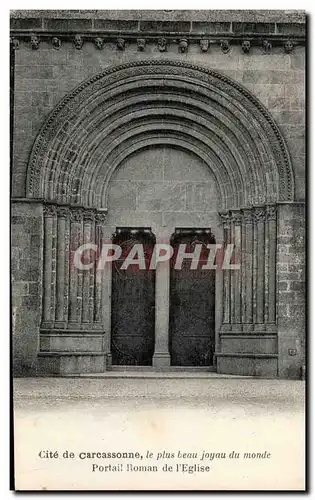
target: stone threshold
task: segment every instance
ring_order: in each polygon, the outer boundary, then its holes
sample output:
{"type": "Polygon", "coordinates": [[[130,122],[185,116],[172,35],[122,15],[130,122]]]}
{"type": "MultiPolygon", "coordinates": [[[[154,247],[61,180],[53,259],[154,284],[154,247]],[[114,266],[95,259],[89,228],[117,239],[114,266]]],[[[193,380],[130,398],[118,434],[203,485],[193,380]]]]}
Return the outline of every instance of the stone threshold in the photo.
{"type": "MultiPolygon", "coordinates": [[[[107,371],[100,373],[68,374],[58,375],[59,378],[79,378],[100,379],[104,379],[108,378],[113,379],[211,379],[252,379],[258,377],[223,374],[219,374],[215,372],[191,372],[187,371],[177,372],[161,371],[157,372],[123,371],[107,371]]],[[[53,377],[53,375],[48,375],[48,377],[53,377]]]]}

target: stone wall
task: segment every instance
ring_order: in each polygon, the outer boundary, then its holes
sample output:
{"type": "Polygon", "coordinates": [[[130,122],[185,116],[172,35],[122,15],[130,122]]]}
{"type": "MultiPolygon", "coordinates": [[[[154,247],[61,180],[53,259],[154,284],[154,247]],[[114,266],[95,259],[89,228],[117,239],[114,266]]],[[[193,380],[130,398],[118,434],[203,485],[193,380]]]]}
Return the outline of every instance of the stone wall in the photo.
{"type": "Polygon", "coordinates": [[[145,59],[165,59],[186,61],[220,71],[243,85],[255,94],[269,110],[277,122],[287,142],[294,168],[296,183],[296,200],[304,200],[304,179],[305,175],[304,154],[305,126],[305,49],[303,39],[305,18],[303,14],[268,13],[257,15],[241,11],[206,14],[197,16],[196,11],[179,13],[155,13],[158,17],[169,20],[175,17],[178,23],[158,25],[151,22],[153,15],[150,11],[141,14],[142,26],[134,20],[138,11],[117,13],[73,13],[70,19],[51,19],[52,14],[38,12],[33,15],[29,13],[26,19],[17,12],[12,14],[12,35],[20,35],[19,49],[15,51],[15,100],[13,196],[25,196],[25,176],[28,158],[34,141],[45,119],[61,99],[84,80],[110,66],[145,59]],[[123,29],[128,35],[123,51],[117,48],[116,40],[123,29]],[[164,35],[168,42],[166,51],[161,53],[158,43],[158,33],[164,35]],[[182,53],[179,48],[179,32],[189,41],[187,51],[182,53]],[[75,33],[83,33],[83,47],[78,50],[73,42],[75,33]],[[33,50],[30,40],[33,32],[38,33],[40,42],[38,50],[33,50]],[[261,45],[264,38],[272,40],[273,45],[271,51],[266,53],[261,45]],[[229,52],[223,53],[219,38],[231,40],[229,52]],[[53,48],[51,38],[60,32],[61,45],[59,49],[53,48]],[[245,38],[251,40],[250,52],[245,54],[240,45],[245,38]],[[286,39],[294,40],[294,49],[288,53],[283,50],[286,39]],[[203,37],[211,41],[207,51],[201,51],[200,41],[203,37]],[[95,39],[103,36],[105,42],[101,50],[96,47],[95,39]],[[146,40],[145,48],[140,51],[137,41],[140,36],[146,40]]]}
{"type": "MultiPolygon", "coordinates": [[[[277,205],[277,331],[265,332],[263,344],[254,334],[248,343],[246,330],[238,339],[239,331],[222,341],[218,372],[299,378],[304,359],[305,302],[304,249],[305,149],[305,15],[300,12],[272,11],[72,11],[14,11],[11,15],[11,33],[13,100],[12,196],[15,200],[12,206],[12,297],[14,368],[17,375],[33,375],[36,371],[36,357],[38,350],[73,350],[74,345],[86,347],[87,340],[74,331],[62,336],[53,332],[57,313],[52,302],[54,320],[39,332],[42,315],[42,300],[47,310],[47,297],[55,295],[56,256],[49,255],[50,271],[43,277],[43,257],[47,244],[56,254],[58,246],[43,216],[43,204],[25,201],[27,167],[34,142],[48,116],[62,99],[83,81],[91,78],[103,70],[120,64],[145,61],[180,61],[220,72],[251,91],[269,111],[282,132],[291,158],[295,183],[294,203],[277,205]],[[236,356],[228,357],[231,352],[242,354],[242,363],[236,356]],[[43,281],[46,296],[42,297],[43,281]]],[[[155,146],[129,156],[111,178],[109,192],[109,210],[105,236],[109,237],[116,226],[123,225],[150,227],[160,234],[169,236],[175,227],[214,227],[219,235],[217,211],[220,207],[220,187],[204,162],[179,149],[155,146]]],[[[256,137],[255,152],[247,151],[244,123],[250,123],[253,116],[246,110],[237,115],[237,102],[233,102],[233,128],[228,131],[242,153],[235,159],[232,155],[220,158],[232,176],[244,154],[253,155],[248,163],[255,179],[255,161],[259,155],[262,166],[269,160],[267,138],[256,137]]],[[[52,356],[37,367],[46,374],[47,366],[52,373],[70,372],[83,365],[86,371],[103,369],[105,363],[103,352],[107,352],[109,336],[101,346],[99,333],[90,332],[95,340],[96,361],[85,355],[85,361],[66,355],[61,359],[52,356]]],[[[271,166],[265,168],[264,179],[271,195],[278,192],[278,180],[271,166]]],[[[67,140],[57,135],[56,156],[67,162],[67,140]]],[[[110,291],[108,287],[104,310],[110,322],[110,291]]],[[[51,186],[51,173],[45,172],[39,182],[51,186]]],[[[64,223],[59,216],[63,209],[59,207],[55,225],[64,223]]],[[[222,127],[231,118],[222,113],[222,127]]],[[[189,68],[184,88],[189,90],[189,68]]],[[[195,127],[208,128],[196,120],[195,127]]],[[[105,322],[105,331],[109,332],[111,326],[105,322]]],[[[164,336],[167,344],[166,327],[163,322],[164,336]]],[[[257,129],[253,126],[252,139],[257,129]]]]}
{"type": "Polygon", "coordinates": [[[13,352],[13,365],[14,373],[21,376],[32,375],[36,374],[36,360],[39,344],[39,328],[41,317],[42,283],[42,270],[43,266],[42,243],[43,232],[42,205],[26,202],[12,203],[12,214],[11,219],[12,227],[11,234],[12,262],[11,266],[12,280],[12,318],[13,352]]]}
{"type": "Polygon", "coordinates": [[[278,316],[279,377],[284,378],[301,378],[301,368],[305,363],[305,329],[306,325],[305,308],[305,271],[306,259],[305,236],[305,208],[303,204],[285,204],[279,206],[278,233],[277,250],[278,254],[277,261],[278,316]]]}

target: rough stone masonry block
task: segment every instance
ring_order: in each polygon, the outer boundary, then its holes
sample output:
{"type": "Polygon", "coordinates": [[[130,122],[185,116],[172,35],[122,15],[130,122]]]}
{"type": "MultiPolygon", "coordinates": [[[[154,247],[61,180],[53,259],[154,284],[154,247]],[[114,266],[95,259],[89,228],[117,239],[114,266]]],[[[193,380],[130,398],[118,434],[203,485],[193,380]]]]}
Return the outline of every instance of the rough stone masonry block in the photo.
{"type": "Polygon", "coordinates": [[[13,372],[15,376],[30,376],[36,374],[36,359],[38,348],[41,313],[42,267],[42,244],[43,238],[42,205],[21,201],[12,203],[12,218],[11,222],[12,242],[12,314],[13,372]]]}
{"type": "Polygon", "coordinates": [[[304,347],[305,343],[305,329],[306,325],[305,314],[305,283],[304,279],[305,257],[305,237],[304,233],[305,221],[305,215],[304,204],[300,203],[279,204],[278,213],[278,233],[277,256],[277,285],[278,319],[278,347],[279,357],[278,374],[280,378],[287,378],[300,379],[305,357],[304,347]],[[286,245],[279,243],[283,237],[290,239],[290,243],[286,245]],[[286,263],[290,272],[283,271],[282,267],[286,263]],[[288,251],[283,252],[283,247],[288,247],[288,251]]]}

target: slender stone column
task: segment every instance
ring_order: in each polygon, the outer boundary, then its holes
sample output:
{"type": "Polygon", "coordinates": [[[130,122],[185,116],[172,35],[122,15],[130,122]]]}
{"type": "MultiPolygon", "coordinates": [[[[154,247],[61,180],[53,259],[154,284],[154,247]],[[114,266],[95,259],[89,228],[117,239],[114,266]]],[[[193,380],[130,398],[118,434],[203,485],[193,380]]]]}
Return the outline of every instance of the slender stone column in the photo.
{"type": "Polygon", "coordinates": [[[53,273],[52,264],[53,256],[52,252],[53,246],[53,238],[54,222],[56,211],[56,207],[52,205],[44,206],[44,274],[43,279],[44,283],[43,298],[43,322],[50,322],[55,320],[52,314],[52,306],[53,302],[52,297],[52,289],[53,273]]]}
{"type": "Polygon", "coordinates": [[[269,236],[270,236],[268,223],[267,218],[267,213],[265,213],[265,217],[264,238],[264,324],[268,323],[269,313],[269,254],[270,250],[269,246],[269,236]]]}
{"type": "Polygon", "coordinates": [[[98,248],[98,253],[97,258],[95,263],[94,284],[94,322],[95,326],[101,326],[103,321],[103,313],[102,296],[103,280],[105,269],[100,269],[98,266],[99,260],[101,256],[102,246],[103,241],[105,237],[104,225],[106,221],[106,214],[98,211],[95,215],[95,219],[96,223],[95,228],[95,242],[98,248]]]}
{"type": "MultiPolygon", "coordinates": [[[[81,273],[83,274],[82,279],[82,323],[90,323],[90,281],[91,269],[86,269],[81,273]]],[[[83,236],[84,244],[92,243],[92,229],[94,222],[94,212],[91,210],[86,210],[83,215],[83,236]]],[[[88,254],[88,252],[85,253],[88,254]]]]}
{"type": "Polygon", "coordinates": [[[56,322],[60,323],[65,323],[66,319],[65,312],[65,304],[66,296],[65,292],[66,288],[66,277],[65,273],[66,261],[66,255],[69,251],[69,248],[67,247],[66,228],[66,223],[69,216],[69,209],[62,207],[57,207],[57,251],[56,296],[56,322]]]}
{"type": "Polygon", "coordinates": [[[276,258],[277,236],[277,209],[275,205],[268,205],[266,211],[266,225],[268,226],[269,242],[268,267],[268,318],[267,322],[275,324],[276,320],[276,258]]]}
{"type": "Polygon", "coordinates": [[[240,263],[241,267],[240,271],[241,279],[241,323],[244,324],[246,323],[246,289],[247,285],[246,276],[246,243],[247,245],[246,236],[246,227],[245,216],[242,210],[241,231],[241,259],[240,263]]]}
{"type": "Polygon", "coordinates": [[[69,208],[67,212],[67,216],[65,219],[65,231],[64,244],[65,248],[64,277],[64,318],[67,323],[69,319],[69,299],[70,277],[70,227],[71,223],[70,216],[70,212],[69,208]]]}
{"type": "Polygon", "coordinates": [[[255,221],[256,221],[257,234],[256,267],[257,271],[256,272],[256,323],[260,324],[264,323],[264,286],[265,278],[264,274],[265,268],[265,253],[264,249],[265,245],[265,207],[257,207],[254,212],[255,221]]]}
{"type": "MultiPolygon", "coordinates": [[[[232,314],[232,323],[237,324],[241,324],[241,281],[240,270],[232,270],[232,282],[231,299],[233,303],[232,314]]],[[[234,249],[235,263],[238,264],[240,263],[241,253],[241,213],[237,211],[232,213],[233,237],[234,249]]]]}
{"type": "Polygon", "coordinates": [[[82,210],[73,208],[71,210],[71,222],[70,245],[71,258],[70,261],[70,276],[69,299],[69,323],[71,323],[71,327],[79,327],[81,319],[81,314],[82,296],[80,295],[82,292],[82,287],[80,287],[79,276],[79,271],[74,263],[74,256],[75,252],[81,243],[82,210]]]}
{"type": "Polygon", "coordinates": [[[245,239],[246,243],[245,258],[244,263],[242,263],[244,270],[245,292],[245,300],[246,304],[245,309],[245,324],[252,325],[253,321],[253,215],[251,209],[245,209],[243,213],[245,228],[245,239]]]}
{"type": "MultiPolygon", "coordinates": [[[[230,270],[223,270],[223,323],[227,325],[231,324],[231,304],[230,300],[231,296],[231,275],[230,270]]],[[[228,211],[220,213],[221,220],[223,224],[223,233],[224,249],[227,244],[231,243],[231,230],[230,215],[228,211]]],[[[222,251],[222,255],[221,259],[223,264],[224,253],[222,251]]]]}
{"type": "Polygon", "coordinates": [[[252,272],[252,305],[253,319],[253,323],[256,323],[257,311],[257,259],[258,249],[257,222],[255,216],[255,212],[253,209],[253,228],[252,251],[252,261],[253,265],[252,272]]]}
{"type": "MultiPolygon", "coordinates": [[[[169,339],[169,311],[170,289],[170,260],[168,260],[157,264],[155,281],[156,285],[155,302],[155,349],[153,357],[153,367],[160,368],[170,366],[169,339]]],[[[170,244],[170,239],[163,236],[159,238],[163,243],[170,244]]],[[[158,239],[156,243],[160,243],[158,239]]]]}

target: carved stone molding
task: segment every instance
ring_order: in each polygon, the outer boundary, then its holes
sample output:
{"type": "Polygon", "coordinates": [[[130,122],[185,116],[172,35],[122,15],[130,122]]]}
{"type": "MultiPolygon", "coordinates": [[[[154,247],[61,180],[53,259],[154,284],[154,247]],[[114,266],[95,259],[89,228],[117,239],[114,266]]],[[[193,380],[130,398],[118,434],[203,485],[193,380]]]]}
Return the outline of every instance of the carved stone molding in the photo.
{"type": "Polygon", "coordinates": [[[52,45],[54,49],[59,50],[61,47],[61,42],[60,38],[56,37],[53,37],[52,40],[52,45]]]}
{"type": "Polygon", "coordinates": [[[290,53],[292,52],[294,47],[294,43],[290,40],[287,40],[284,44],[284,49],[285,53],[290,53]]]}
{"type": "Polygon", "coordinates": [[[10,38],[10,43],[13,49],[13,50],[17,50],[21,47],[19,47],[20,43],[18,39],[16,38],[10,38]]]}
{"type": "Polygon", "coordinates": [[[83,46],[84,40],[83,42],[83,37],[81,35],[77,34],[76,34],[74,38],[74,45],[76,49],[81,50],[83,46]]]}
{"type": "Polygon", "coordinates": [[[225,54],[229,52],[230,50],[230,44],[229,40],[225,39],[221,40],[220,43],[221,51],[225,54]]]}
{"type": "Polygon", "coordinates": [[[124,51],[125,49],[125,39],[121,38],[118,38],[116,42],[116,46],[118,50],[124,51]]]}
{"type": "Polygon", "coordinates": [[[158,47],[158,50],[161,52],[166,52],[167,50],[167,42],[166,38],[159,38],[157,43],[158,47]]]}
{"type": "Polygon", "coordinates": [[[184,38],[179,41],[179,52],[184,53],[186,53],[188,50],[188,40],[185,38],[184,38]]]}
{"type": "Polygon", "coordinates": [[[144,51],[146,43],[146,40],[143,38],[138,38],[137,40],[137,44],[138,50],[142,52],[143,51],[144,51]]]}
{"type": "Polygon", "coordinates": [[[210,43],[209,40],[210,39],[201,39],[200,42],[200,48],[201,52],[207,52],[209,48],[210,43]]]}
{"type": "Polygon", "coordinates": [[[31,46],[33,50],[37,50],[39,49],[40,41],[38,36],[34,35],[32,35],[31,38],[31,46]]]}
{"type": "Polygon", "coordinates": [[[104,39],[99,37],[98,37],[94,39],[94,43],[95,47],[99,50],[102,50],[104,47],[104,39]]]}
{"type": "Polygon", "coordinates": [[[244,53],[248,54],[250,52],[251,46],[251,42],[249,40],[245,40],[243,41],[241,46],[244,53]]]}
{"type": "MultiPolygon", "coordinates": [[[[291,162],[281,132],[271,115],[255,96],[241,85],[222,74],[210,69],[180,61],[150,60],[143,60],[107,68],[97,75],[81,84],[69,94],[57,105],[44,124],[34,144],[28,167],[27,196],[38,198],[47,198],[47,194],[41,191],[46,188],[41,179],[44,172],[47,179],[50,174],[45,170],[51,168],[48,150],[55,148],[55,141],[64,142],[64,137],[61,132],[63,123],[69,125],[78,111],[88,101],[92,102],[93,95],[99,95],[98,99],[108,99],[106,88],[115,87],[116,83],[133,78],[129,89],[132,94],[133,89],[139,93],[139,87],[145,80],[146,76],[149,80],[154,75],[157,87],[163,81],[163,90],[169,87],[173,96],[178,96],[179,107],[182,111],[181,124],[185,118],[185,101],[182,89],[184,84],[187,90],[193,81],[194,88],[191,98],[195,100],[197,106],[208,100],[208,96],[215,89],[216,95],[223,106],[228,107],[226,95],[232,106],[240,104],[246,109],[245,122],[249,118],[260,128],[260,139],[269,150],[271,159],[273,158],[274,179],[279,179],[274,187],[279,191],[274,193],[273,198],[280,201],[287,201],[293,199],[294,188],[291,162]],[[225,102],[221,101],[221,92],[225,102]],[[198,84],[200,90],[196,91],[198,84]]],[[[101,197],[88,199],[87,195],[81,199],[80,185],[76,201],[81,205],[107,206],[106,200],[101,200],[101,197]]],[[[63,203],[73,203],[70,186],[60,185],[60,191],[65,188],[64,193],[70,193],[60,198],[63,203]]],[[[258,196],[254,197],[250,191],[247,199],[240,199],[239,204],[245,206],[249,203],[258,202],[258,196]]],[[[64,150],[66,155],[76,147],[71,145],[72,135],[67,135],[68,146],[64,150]]],[[[209,147],[210,141],[206,142],[197,146],[207,154],[211,154],[209,147]]],[[[82,166],[80,171],[73,171],[71,178],[80,179],[82,174],[82,166]]],[[[264,167],[263,163],[256,163],[251,168],[262,172],[264,167]]],[[[140,106],[145,105],[146,95],[145,88],[140,106]]],[[[246,176],[241,182],[250,187],[252,187],[246,176]]],[[[235,125],[230,118],[231,134],[234,133],[235,125]]],[[[86,185],[85,193],[95,188],[86,185]]],[[[69,169],[73,162],[65,158],[69,169]]],[[[237,202],[229,201],[230,205],[238,206],[237,202]]],[[[78,168],[84,159],[78,159],[78,168]]],[[[199,123],[196,115],[196,127],[199,128],[199,123]]],[[[222,207],[228,208],[227,204],[223,202],[222,207]]],[[[209,109],[209,120],[213,111],[209,109]]],[[[88,112],[85,119],[91,119],[88,112]]],[[[162,97],[157,92],[157,100],[162,97]]],[[[133,117],[138,114],[135,108],[133,117]]],[[[112,141],[108,138],[109,148],[112,141]]],[[[63,158],[58,159],[60,166],[63,158]]],[[[264,177],[260,183],[264,186],[264,177]]],[[[266,203],[263,197],[260,202],[266,203]]],[[[242,127],[246,130],[246,122],[242,127]]],[[[249,171],[245,175],[253,175],[249,171]]],[[[237,119],[243,119],[241,115],[237,119]]],[[[231,199],[232,193],[228,193],[231,199]]],[[[178,138],[182,137],[179,132],[178,138]]],[[[207,116],[205,110],[205,121],[207,116]]]]}
{"type": "Polygon", "coordinates": [[[264,52],[264,53],[269,54],[271,53],[272,47],[272,43],[268,40],[263,40],[262,44],[264,52]]]}

